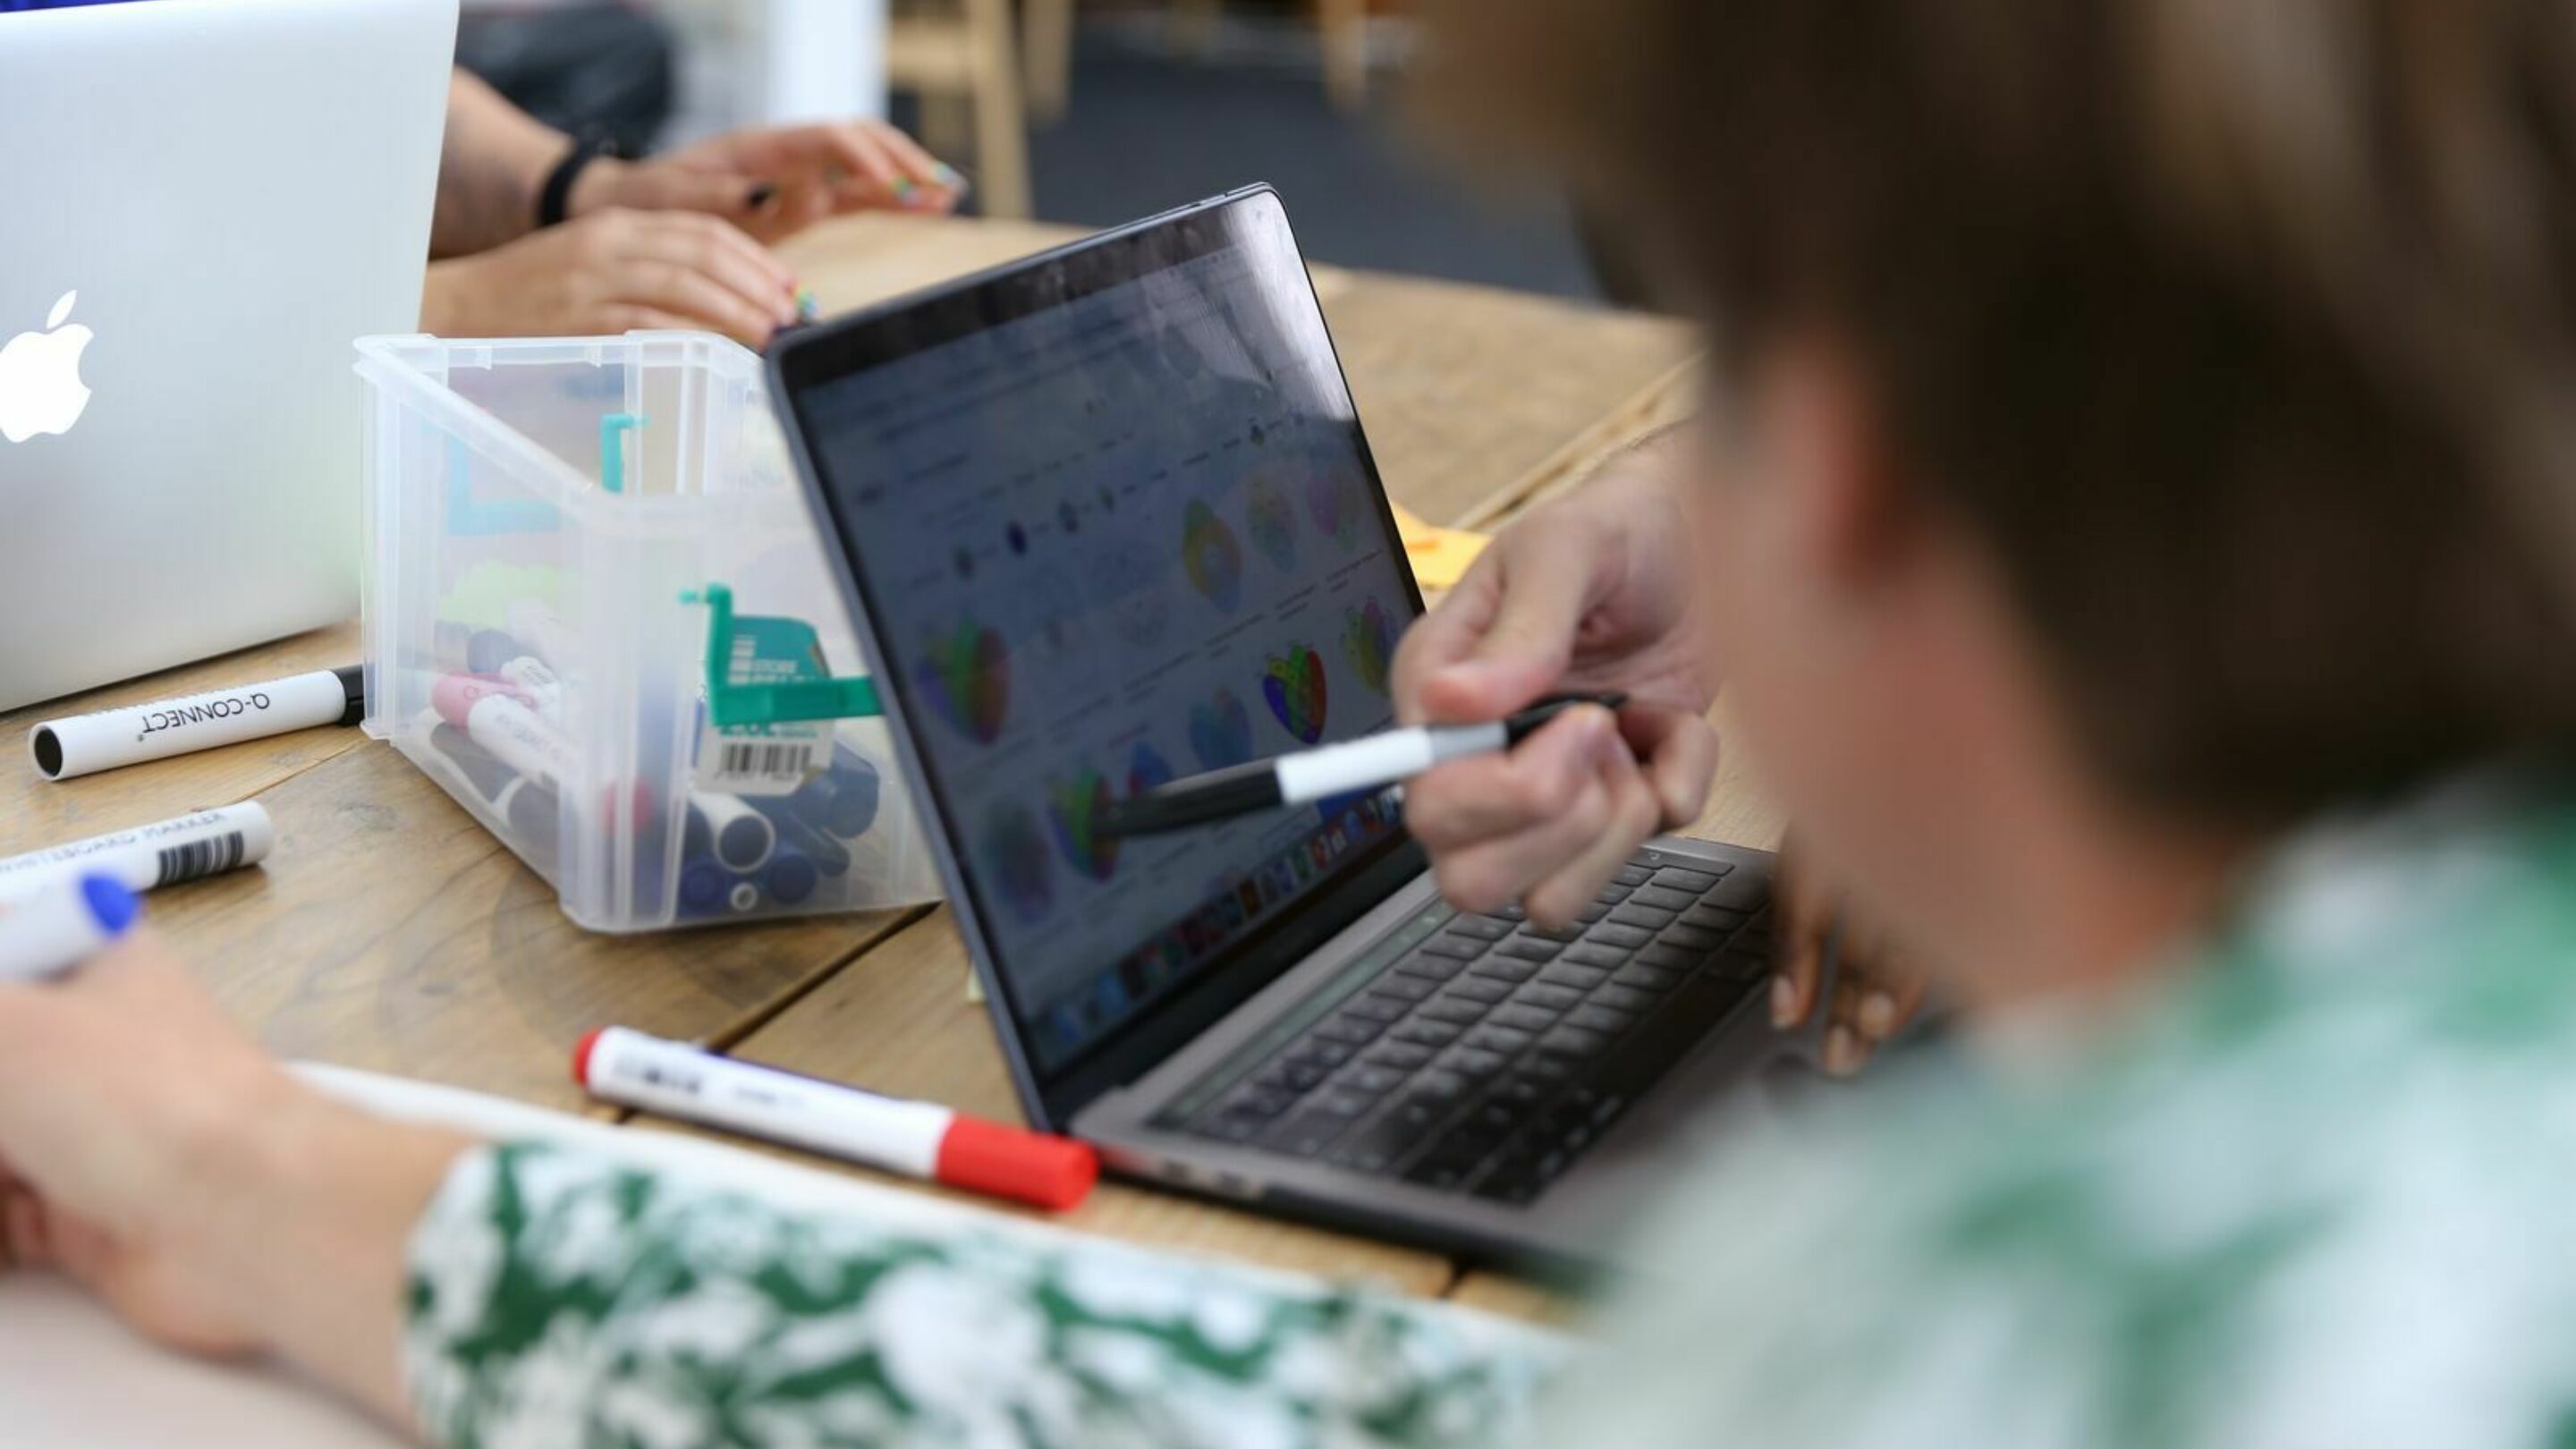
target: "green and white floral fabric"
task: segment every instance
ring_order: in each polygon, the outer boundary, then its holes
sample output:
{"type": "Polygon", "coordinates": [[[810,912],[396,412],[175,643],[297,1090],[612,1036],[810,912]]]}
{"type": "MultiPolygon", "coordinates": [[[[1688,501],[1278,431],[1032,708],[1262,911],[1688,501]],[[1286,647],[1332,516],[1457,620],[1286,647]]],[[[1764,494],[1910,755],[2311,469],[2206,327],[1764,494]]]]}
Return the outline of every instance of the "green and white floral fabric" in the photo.
{"type": "Polygon", "coordinates": [[[2576,1438],[2576,793],[2526,780],[2469,787],[2421,807],[2314,831],[2251,879],[2223,933],[2164,989],[2112,1017],[2030,1014],[1958,1051],[1899,1065],[1803,1116],[1745,1130],[1684,1176],[1648,1239],[1653,1269],[1594,1351],[1565,1367],[1554,1343],[1430,1305],[1294,1286],[1108,1245],[1047,1248],[978,1235],[936,1239],[844,1218],[804,1217],[545,1148],[489,1148],[462,1161],[415,1235],[408,1373],[427,1431],[451,1446],[942,1445],[1086,1449],[1413,1445],[1627,1449],[1961,1446],[1965,1449],[2566,1449],[2576,1438]]]}

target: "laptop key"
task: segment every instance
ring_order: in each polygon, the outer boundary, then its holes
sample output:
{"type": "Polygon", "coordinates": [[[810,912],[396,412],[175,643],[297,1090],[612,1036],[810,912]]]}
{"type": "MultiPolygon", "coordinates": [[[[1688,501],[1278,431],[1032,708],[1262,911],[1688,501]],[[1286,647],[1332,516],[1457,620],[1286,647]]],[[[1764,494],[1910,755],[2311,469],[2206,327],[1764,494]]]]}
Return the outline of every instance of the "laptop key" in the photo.
{"type": "Polygon", "coordinates": [[[1437,1048],[1448,1045],[1463,1033],[1464,1027],[1450,1022],[1415,1017],[1394,1028],[1390,1034],[1391,1039],[1397,1042],[1437,1048]]]}
{"type": "Polygon", "coordinates": [[[1631,948],[1619,947],[1588,940],[1568,948],[1563,954],[1561,960],[1588,966],[1614,969],[1628,961],[1633,953],[1631,948]]]}
{"type": "Polygon", "coordinates": [[[1354,1047],[1364,1045],[1376,1038],[1385,1027],[1385,1023],[1351,1015],[1346,1011],[1311,1028],[1309,1034],[1318,1040],[1343,1043],[1354,1047]]]}
{"type": "Polygon", "coordinates": [[[1542,981],[1535,981],[1521,987],[1514,995],[1513,1000],[1550,1012],[1561,1013],[1571,1009],[1583,1000],[1583,993],[1575,989],[1542,981]]]}
{"type": "Polygon", "coordinates": [[[1295,1103],[1295,1094],[1256,1085],[1235,1090],[1220,1106],[1219,1114],[1223,1116],[1240,1116],[1264,1120],[1277,1117],[1295,1103]]]}
{"type": "Polygon", "coordinates": [[[1461,915],[1452,920],[1445,933],[1488,942],[1497,941],[1511,934],[1514,927],[1512,922],[1484,915],[1461,915]]]}
{"type": "Polygon", "coordinates": [[[1654,932],[1614,921],[1606,921],[1590,928],[1586,940],[1631,949],[1644,947],[1654,941],[1654,932]]]}
{"type": "Polygon", "coordinates": [[[1678,890],[1658,884],[1638,889],[1630,898],[1630,904],[1678,912],[1699,908],[1698,892],[1678,890]]]}
{"type": "Polygon", "coordinates": [[[1527,918],[1524,909],[1516,903],[1498,908],[1486,914],[1492,917],[1517,923],[1524,922],[1527,918]]]}
{"type": "Polygon", "coordinates": [[[1638,905],[1632,902],[1614,909],[1608,918],[1611,923],[1639,927],[1649,931],[1659,931],[1673,923],[1677,914],[1673,911],[1638,905]]]}
{"type": "Polygon", "coordinates": [[[1439,998],[1425,1003],[1416,1008],[1414,1020],[1456,1024],[1462,1027],[1481,1019],[1487,1009],[1487,1003],[1447,994],[1439,998]]]}
{"type": "Polygon", "coordinates": [[[1428,1063],[1435,1054],[1433,1048],[1395,1039],[1402,1035],[1403,1028],[1399,1028],[1375,1046],[1361,1060],[1369,1064],[1401,1072],[1413,1072],[1428,1063]]]}
{"type": "Polygon", "coordinates": [[[1664,943],[1712,953],[1724,943],[1724,938],[1716,932],[1684,925],[1674,925],[1663,932],[1662,939],[1664,943]]]}
{"type": "Polygon", "coordinates": [[[1652,1005],[1656,998],[1654,994],[1619,985],[1615,975],[1612,982],[1596,989],[1589,1000],[1594,1005],[1633,1013],[1642,1012],[1652,1005]]]}
{"type": "Polygon", "coordinates": [[[1621,867],[1614,873],[1613,880],[1617,885],[1633,888],[1649,884],[1654,878],[1654,873],[1646,868],[1633,864],[1621,867]]]}
{"type": "Polygon", "coordinates": [[[1441,935],[1424,942],[1416,949],[1418,953],[1448,957],[1461,960],[1471,960],[1483,954],[1487,943],[1474,938],[1451,935],[1441,935]]]}
{"type": "Polygon", "coordinates": [[[1714,873],[1677,867],[1667,867],[1655,873],[1652,879],[1655,885],[1688,893],[1694,896],[1702,895],[1716,885],[1722,875],[1729,873],[1730,868],[1721,868],[1714,873]]]}
{"type": "Polygon", "coordinates": [[[1495,947],[1497,954],[1525,961],[1542,962],[1554,959],[1564,947],[1555,942],[1526,936],[1517,936],[1495,947]]]}
{"type": "Polygon", "coordinates": [[[1469,969],[1472,976],[1515,983],[1525,981],[1539,974],[1541,969],[1539,963],[1501,957],[1490,957],[1469,969]]]}
{"type": "Polygon", "coordinates": [[[1256,1080],[1263,1085],[1293,1093],[1302,1093],[1320,1084],[1328,1074],[1327,1069],[1311,1061],[1297,1060],[1284,1060],[1276,1063],[1264,1070],[1256,1080]]]}
{"type": "Polygon", "coordinates": [[[1467,1079],[1451,1071],[1436,1069],[1420,1073],[1411,1084],[1411,1094],[1428,1102],[1446,1103],[1460,1101],[1470,1087],[1467,1079]]]}
{"type": "Polygon", "coordinates": [[[1708,960],[1709,952],[1692,950],[1667,942],[1658,942],[1637,952],[1635,959],[1645,965],[1686,972],[1696,968],[1708,960]]]}
{"type": "Polygon", "coordinates": [[[1373,992],[1348,1003],[1342,1008],[1342,1015],[1386,1023],[1390,1023],[1405,1016],[1412,1005],[1409,1001],[1396,999],[1373,992]]]}
{"type": "Polygon", "coordinates": [[[1577,923],[1588,926],[1605,918],[1611,907],[1597,902],[1581,910],[1575,918],[1577,923]]]}
{"type": "Polygon", "coordinates": [[[1682,911],[1680,918],[1682,923],[1712,930],[1730,931],[1744,924],[1749,918],[1746,913],[1699,902],[1682,911]]]}
{"type": "Polygon", "coordinates": [[[1610,1035],[1616,1035],[1634,1024],[1637,1019],[1635,1013],[1603,1005],[1588,1004],[1567,1015],[1564,1020],[1568,1027],[1588,1029],[1610,1035]]]}
{"type": "Polygon", "coordinates": [[[1356,1117],[1367,1111],[1375,1102],[1375,1097],[1367,1093],[1337,1087],[1328,1089],[1312,1101],[1307,1111],[1342,1117],[1356,1117]]]}
{"type": "Polygon", "coordinates": [[[1607,980],[1610,974],[1607,969],[1564,961],[1560,961],[1546,968],[1538,977],[1541,982],[1587,992],[1607,980]]]}
{"type": "Polygon", "coordinates": [[[1644,962],[1642,957],[1639,962],[1623,968],[1611,976],[1611,985],[1627,988],[1634,991],[1660,993],[1671,989],[1679,984],[1685,974],[1682,970],[1644,962]]]}
{"type": "Polygon", "coordinates": [[[1449,994],[1480,1002],[1491,1003],[1499,1002],[1512,995],[1515,990],[1510,983],[1486,977],[1468,977],[1452,984],[1448,989],[1449,994]]]}
{"type": "Polygon", "coordinates": [[[1311,1037],[1293,1049],[1290,1060],[1309,1062],[1329,1070],[1348,1062],[1357,1052],[1357,1044],[1327,1039],[1315,1039],[1311,1037]]]}
{"type": "Polygon", "coordinates": [[[1572,1079],[1575,1069],[1565,1058],[1549,1055],[1542,1051],[1522,1059],[1517,1068],[1518,1073],[1538,1082],[1560,1084],[1572,1079]]]}
{"type": "Polygon", "coordinates": [[[1273,1128],[1263,1140],[1267,1146],[1292,1156],[1312,1157],[1321,1153],[1352,1126],[1350,1116],[1325,1113],[1310,1109],[1293,1115],[1273,1128]]]}
{"type": "Polygon", "coordinates": [[[1360,1065],[1340,1075],[1335,1085],[1350,1091],[1380,1097],[1406,1080],[1406,1073],[1371,1065],[1364,1060],[1360,1065]]]}
{"type": "Polygon", "coordinates": [[[1557,1088],[1557,1084],[1545,1081],[1522,1070],[1507,1078],[1496,1086],[1493,1096],[1495,1101],[1507,1106],[1534,1110],[1557,1088]]]}
{"type": "Polygon", "coordinates": [[[1600,1031],[1570,1024],[1556,1027],[1540,1039],[1539,1048],[1541,1052],[1577,1058],[1597,1055],[1609,1045],[1609,1037],[1600,1031]]]}
{"type": "Polygon", "coordinates": [[[1437,1125],[1447,1108],[1414,1097],[1398,1102],[1344,1138],[1330,1156],[1335,1163],[1368,1173],[1383,1173],[1416,1149],[1437,1125]]]}
{"type": "Polygon", "coordinates": [[[1499,1053],[1467,1045],[1462,1045],[1442,1059],[1442,1064],[1446,1069],[1470,1080],[1476,1080],[1496,1074],[1507,1064],[1508,1058],[1499,1053]]]}
{"type": "Polygon", "coordinates": [[[1545,1032],[1559,1023],[1559,1013],[1521,1004],[1502,1006],[1493,1011],[1489,1019],[1490,1024],[1532,1032],[1545,1032]]]}
{"type": "Polygon", "coordinates": [[[1397,964],[1393,972],[1402,976],[1436,981],[1449,979],[1468,967],[1466,961],[1451,957],[1414,955],[1397,964]]]}
{"type": "Polygon", "coordinates": [[[1427,998],[1439,990],[1439,984],[1427,978],[1391,974],[1379,979],[1367,993],[1367,998],[1389,1000],[1408,1005],[1427,998]]]}
{"type": "Polygon", "coordinates": [[[1602,889],[1595,897],[1595,903],[1606,907],[1620,904],[1632,894],[1634,887],[1614,881],[1602,889]]]}
{"type": "Polygon", "coordinates": [[[1580,940],[1584,933],[1584,923],[1579,923],[1550,927],[1532,923],[1523,925],[1520,929],[1520,936],[1563,944],[1580,940]]]}
{"type": "Polygon", "coordinates": [[[1505,1057],[1515,1055],[1528,1047],[1535,1038],[1533,1031],[1488,1022],[1470,1032],[1463,1040],[1463,1045],[1500,1054],[1505,1057]]]}

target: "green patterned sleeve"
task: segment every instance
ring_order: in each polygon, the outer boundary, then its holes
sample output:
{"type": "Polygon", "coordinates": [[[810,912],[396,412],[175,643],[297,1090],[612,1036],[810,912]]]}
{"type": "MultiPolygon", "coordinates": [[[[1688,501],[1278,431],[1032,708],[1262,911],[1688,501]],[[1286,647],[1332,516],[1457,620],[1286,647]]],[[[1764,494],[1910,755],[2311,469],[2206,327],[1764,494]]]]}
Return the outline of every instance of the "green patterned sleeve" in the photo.
{"type": "Polygon", "coordinates": [[[1566,1354],[1560,1341],[1436,1304],[1389,1299],[1087,1240],[1063,1243],[963,1226],[953,1234],[875,1223],[863,1214],[804,1214],[565,1149],[517,1143],[472,1151],[453,1170],[412,1236],[404,1370],[420,1423],[433,1442],[462,1449],[531,1445],[669,1449],[707,1445],[1135,1449],[1377,1449],[1382,1446],[1501,1448],[1527,1439],[1536,1395],[1566,1354]]]}

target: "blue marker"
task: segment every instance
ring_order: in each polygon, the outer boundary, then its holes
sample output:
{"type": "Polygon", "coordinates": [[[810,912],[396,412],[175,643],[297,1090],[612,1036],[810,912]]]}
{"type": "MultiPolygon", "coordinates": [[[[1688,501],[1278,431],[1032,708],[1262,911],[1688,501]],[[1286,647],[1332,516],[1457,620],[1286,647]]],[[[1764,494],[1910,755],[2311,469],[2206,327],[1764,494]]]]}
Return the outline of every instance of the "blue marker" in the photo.
{"type": "Polygon", "coordinates": [[[0,981],[36,981],[66,972],[126,933],[140,912],[139,896],[113,876],[94,873],[63,877],[0,905],[0,981]]]}

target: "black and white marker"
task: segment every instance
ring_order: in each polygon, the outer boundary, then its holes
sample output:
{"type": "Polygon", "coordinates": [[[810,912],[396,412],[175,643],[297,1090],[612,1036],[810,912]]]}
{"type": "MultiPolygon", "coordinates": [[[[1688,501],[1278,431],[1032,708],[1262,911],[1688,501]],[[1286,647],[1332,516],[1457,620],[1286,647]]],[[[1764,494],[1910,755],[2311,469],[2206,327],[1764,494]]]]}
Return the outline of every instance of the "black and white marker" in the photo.
{"type": "Polygon", "coordinates": [[[1509,749],[1569,708],[1592,703],[1615,711],[1627,701],[1623,693],[1550,696],[1504,720],[1474,725],[1408,727],[1338,744],[1178,779],[1109,805],[1093,825],[1100,834],[1123,837],[1165,833],[1287,805],[1302,804],[1381,787],[1414,777],[1450,760],[1509,749]]]}

